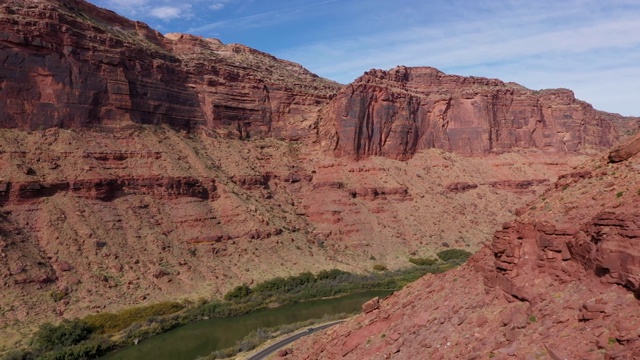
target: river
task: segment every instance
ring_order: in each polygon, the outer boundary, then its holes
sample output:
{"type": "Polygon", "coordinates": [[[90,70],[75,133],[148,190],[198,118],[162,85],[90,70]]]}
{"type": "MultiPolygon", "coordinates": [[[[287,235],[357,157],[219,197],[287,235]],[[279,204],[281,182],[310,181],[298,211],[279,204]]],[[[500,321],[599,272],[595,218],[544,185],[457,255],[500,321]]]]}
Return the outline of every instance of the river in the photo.
{"type": "Polygon", "coordinates": [[[248,314],[238,316],[205,320],[182,326],[142,341],[137,345],[128,347],[102,357],[101,360],[192,360],[200,356],[205,356],[216,350],[230,347],[254,330],[299,322],[311,319],[318,319],[326,315],[358,312],[362,304],[372,298],[378,296],[382,297],[388,295],[390,291],[369,291],[336,298],[309,301],[263,310],[248,314]]]}

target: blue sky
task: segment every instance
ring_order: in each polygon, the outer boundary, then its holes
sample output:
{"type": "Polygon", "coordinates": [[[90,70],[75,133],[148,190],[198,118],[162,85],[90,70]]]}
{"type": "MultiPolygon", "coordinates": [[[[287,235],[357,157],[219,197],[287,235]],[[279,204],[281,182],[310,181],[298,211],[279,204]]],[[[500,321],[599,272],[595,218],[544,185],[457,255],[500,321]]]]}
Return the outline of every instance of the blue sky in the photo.
{"type": "Polygon", "coordinates": [[[502,0],[392,0],[181,0],[89,0],[95,4],[112,10],[131,19],[143,21],[163,33],[178,32],[217,38],[226,43],[240,43],[298,63],[321,76],[347,84],[371,68],[389,69],[397,65],[416,66],[432,66],[451,74],[482,76],[515,82],[532,89],[563,87],[573,89],[577,97],[591,103],[600,110],[640,116],[640,0],[502,0]]]}

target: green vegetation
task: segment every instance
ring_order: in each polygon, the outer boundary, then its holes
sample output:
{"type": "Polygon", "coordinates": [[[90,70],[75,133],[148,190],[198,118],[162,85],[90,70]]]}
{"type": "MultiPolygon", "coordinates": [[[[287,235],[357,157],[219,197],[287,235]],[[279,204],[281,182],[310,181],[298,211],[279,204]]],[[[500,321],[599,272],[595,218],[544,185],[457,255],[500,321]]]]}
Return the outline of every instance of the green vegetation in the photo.
{"type": "Polygon", "coordinates": [[[378,290],[382,289],[393,290],[398,289],[429,272],[435,273],[447,270],[451,266],[434,266],[426,268],[413,268],[396,271],[382,271],[366,274],[355,274],[336,269],[320,271],[316,274],[305,272],[298,275],[286,277],[278,277],[261,282],[251,287],[245,284],[236,287],[224,295],[225,301],[213,301],[192,309],[187,309],[187,313],[194,317],[221,317],[237,315],[250,312],[267,306],[280,305],[321,298],[331,297],[370,290],[378,290]]]}
{"type": "Polygon", "coordinates": [[[106,339],[98,339],[89,341],[73,346],[44,354],[36,358],[40,360],[60,360],[87,359],[96,358],[106,353],[112,349],[112,343],[106,339]]]}
{"type": "Polygon", "coordinates": [[[387,267],[385,265],[381,264],[374,264],[373,269],[376,271],[386,271],[387,269],[387,267]]]}
{"type": "Polygon", "coordinates": [[[101,313],[93,315],[88,315],[84,320],[91,328],[95,333],[114,333],[122,330],[137,322],[140,322],[153,317],[167,315],[175,313],[183,309],[184,305],[174,302],[164,302],[141,307],[129,308],[115,314],[111,313],[101,313]]]}
{"type": "Polygon", "coordinates": [[[75,319],[73,320],[64,320],[58,325],[47,323],[41,326],[31,339],[32,350],[17,350],[7,354],[6,359],[31,359],[54,360],[83,359],[94,358],[104,354],[111,349],[113,345],[111,341],[103,337],[96,336],[92,336],[92,328],[83,320],[75,319]]]}
{"type": "Polygon", "coordinates": [[[224,296],[224,300],[229,301],[239,300],[248,297],[251,293],[251,291],[250,287],[246,284],[242,284],[230,291],[224,296]]]}
{"type": "Polygon", "coordinates": [[[625,191],[620,191],[616,193],[616,198],[621,198],[623,196],[624,192],[625,191]]]}
{"type": "MultiPolygon", "coordinates": [[[[82,319],[64,320],[58,325],[47,323],[41,326],[31,339],[31,350],[19,351],[8,354],[9,358],[16,359],[69,360],[96,358],[115,348],[118,344],[101,334],[114,334],[124,329],[135,328],[131,325],[146,321],[154,324],[153,319],[164,319],[163,324],[174,327],[182,324],[175,318],[166,318],[166,315],[173,314],[185,308],[183,304],[172,302],[166,302],[127,309],[115,314],[111,313],[105,313],[90,315],[82,319]]],[[[168,326],[161,327],[156,325],[146,327],[151,330],[146,333],[150,336],[172,328],[168,326]]],[[[128,343],[129,338],[125,338],[124,343],[128,343]]]]}
{"type": "MultiPolygon", "coordinates": [[[[382,263],[374,266],[375,271],[365,274],[355,274],[336,269],[324,270],[317,273],[305,272],[298,275],[286,277],[278,277],[258,283],[252,287],[246,284],[239,285],[225,294],[224,300],[203,301],[197,304],[189,303],[167,302],[126,309],[116,313],[104,313],[88,315],[84,319],[64,320],[58,325],[44,324],[32,338],[31,349],[8,354],[13,359],[61,359],[68,360],[94,358],[116,348],[135,343],[140,340],[182,325],[205,318],[235,316],[248,313],[276,305],[281,305],[372,290],[396,290],[428,273],[438,273],[443,272],[466,260],[470,254],[463,250],[452,249],[437,253],[442,262],[429,259],[414,259],[413,263],[420,266],[390,272],[382,263]]],[[[275,335],[279,329],[267,331],[263,329],[231,349],[222,350],[217,356],[221,356],[251,349],[275,335]]],[[[52,298],[59,298],[58,294],[52,294],[52,298]]]]}
{"type": "Polygon", "coordinates": [[[537,321],[537,317],[535,315],[531,315],[529,318],[529,322],[531,323],[535,323],[537,321]]]}
{"type": "Polygon", "coordinates": [[[447,249],[437,253],[438,258],[443,261],[455,265],[459,265],[467,261],[467,259],[473,254],[465,250],[459,249],[447,249]]]}
{"type": "Polygon", "coordinates": [[[36,349],[48,351],[65,348],[79,343],[88,338],[91,331],[88,325],[84,322],[76,319],[77,320],[64,320],[58,325],[54,325],[50,323],[46,323],[40,327],[38,331],[34,336],[32,342],[36,349]]]}
{"type": "Polygon", "coordinates": [[[418,266],[431,266],[437,263],[437,261],[436,259],[426,258],[409,258],[409,262],[418,266]]]}
{"type": "Polygon", "coordinates": [[[330,316],[325,316],[320,319],[316,319],[285,325],[269,328],[262,328],[256,329],[232,347],[216,351],[207,356],[198,358],[195,360],[208,360],[232,358],[239,353],[252,350],[269,340],[280,336],[294,332],[300,329],[333,321],[346,318],[351,315],[342,313],[330,316]]]}
{"type": "Polygon", "coordinates": [[[57,290],[54,290],[49,293],[49,294],[51,298],[52,298],[54,302],[58,302],[65,298],[67,294],[66,292],[57,290]]]}

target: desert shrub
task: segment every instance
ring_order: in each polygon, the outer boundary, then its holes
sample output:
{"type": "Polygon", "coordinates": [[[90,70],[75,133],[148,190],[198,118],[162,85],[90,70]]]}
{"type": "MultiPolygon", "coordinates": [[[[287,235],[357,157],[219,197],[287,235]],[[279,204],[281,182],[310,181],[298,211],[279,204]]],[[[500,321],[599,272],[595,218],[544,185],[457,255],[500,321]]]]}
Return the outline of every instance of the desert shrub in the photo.
{"type": "Polygon", "coordinates": [[[163,333],[176,327],[185,324],[185,318],[177,315],[172,315],[170,316],[148,318],[144,323],[136,322],[125,330],[120,339],[120,343],[131,344],[135,344],[135,340],[145,339],[157,334],[163,333]]]}
{"type": "Polygon", "coordinates": [[[37,358],[39,360],[76,360],[97,358],[112,349],[112,343],[106,339],[100,339],[85,342],[80,344],[64,348],[43,354],[37,358]]]}
{"type": "Polygon", "coordinates": [[[429,258],[409,258],[409,262],[419,266],[429,266],[433,265],[437,263],[437,260],[429,258]]]}
{"type": "Polygon", "coordinates": [[[316,277],[310,272],[305,272],[294,276],[290,276],[286,278],[278,277],[258,283],[252,290],[253,293],[262,294],[276,294],[289,293],[307,285],[316,282],[316,277]]]}
{"type": "Polygon", "coordinates": [[[249,296],[252,292],[250,287],[246,284],[243,284],[236,287],[228,292],[224,295],[224,299],[228,301],[231,301],[243,299],[249,296]]]}
{"type": "Polygon", "coordinates": [[[465,261],[473,254],[465,250],[459,249],[447,249],[437,253],[438,258],[445,262],[452,262],[461,263],[465,261]]]}
{"type": "Polygon", "coordinates": [[[54,302],[58,302],[65,298],[67,295],[68,294],[64,291],[54,290],[49,293],[49,294],[51,298],[52,298],[54,302]]]}
{"type": "Polygon", "coordinates": [[[320,281],[321,280],[329,280],[336,279],[341,276],[350,273],[337,269],[332,269],[330,270],[323,270],[316,274],[316,279],[320,281]]]}
{"type": "Polygon", "coordinates": [[[91,329],[89,325],[83,321],[77,319],[71,320],[64,319],[59,325],[54,325],[50,323],[44,323],[33,336],[32,341],[34,347],[42,351],[49,351],[61,349],[75,345],[88,338],[91,333],[91,329]]]}
{"type": "Polygon", "coordinates": [[[18,350],[12,350],[7,353],[3,359],[4,360],[30,360],[34,358],[33,354],[27,350],[23,350],[22,349],[18,350]]]}
{"type": "Polygon", "coordinates": [[[285,290],[287,286],[286,287],[286,282],[285,278],[281,277],[277,277],[261,282],[254,286],[252,290],[256,293],[262,293],[278,291],[285,290]]]}
{"type": "Polygon", "coordinates": [[[383,271],[387,270],[387,267],[385,265],[381,264],[375,264],[373,267],[374,270],[379,271],[383,271]]]}
{"type": "Polygon", "coordinates": [[[76,360],[96,358],[108,352],[112,347],[112,343],[105,339],[85,342],[81,344],[68,347],[44,354],[38,357],[39,360],[76,360]]]}
{"type": "Polygon", "coordinates": [[[622,197],[624,193],[623,191],[620,191],[616,193],[616,198],[620,198],[622,197]]]}
{"type": "Polygon", "coordinates": [[[87,316],[84,320],[92,329],[99,333],[112,333],[120,331],[130,326],[136,322],[144,321],[153,317],[167,315],[175,313],[183,309],[185,305],[175,302],[164,302],[141,307],[136,307],[123,310],[117,313],[101,313],[87,316]]]}

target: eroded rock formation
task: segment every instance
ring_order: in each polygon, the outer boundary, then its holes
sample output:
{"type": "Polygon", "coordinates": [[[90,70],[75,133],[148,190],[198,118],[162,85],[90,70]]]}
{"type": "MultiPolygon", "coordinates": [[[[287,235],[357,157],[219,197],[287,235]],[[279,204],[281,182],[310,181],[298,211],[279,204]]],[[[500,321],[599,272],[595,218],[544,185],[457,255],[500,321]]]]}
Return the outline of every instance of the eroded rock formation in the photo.
{"type": "MultiPolygon", "coordinates": [[[[609,163],[610,153],[557,180],[559,185],[552,188],[525,209],[515,221],[506,223],[495,234],[492,242],[480,250],[462,267],[444,274],[425,277],[380,302],[377,308],[295,346],[292,359],[340,358],[353,359],[373,358],[398,359],[429,358],[433,359],[494,358],[607,359],[634,359],[640,357],[640,292],[640,253],[636,244],[640,237],[640,159],[637,154],[617,163],[609,163]]],[[[611,153],[631,153],[639,136],[625,146],[611,153]]],[[[456,189],[469,186],[452,186],[456,189]]]]}
{"type": "Polygon", "coordinates": [[[565,89],[534,91],[495,79],[447,75],[433,68],[396,68],[389,71],[371,70],[347,87],[318,77],[298,65],[238,44],[225,45],[218,40],[180,34],[163,35],[142,23],[128,20],[114,13],[79,0],[25,2],[10,0],[0,6],[0,127],[38,130],[51,127],[76,128],[99,125],[106,126],[130,122],[146,124],[169,124],[176,128],[191,130],[200,126],[226,136],[245,138],[264,136],[297,140],[315,138],[319,130],[322,142],[336,154],[360,157],[378,155],[407,160],[420,149],[437,148],[469,155],[478,155],[517,148],[534,148],[566,153],[608,147],[625,132],[637,126],[637,121],[597,111],[565,89]]]}
{"type": "Polygon", "coordinates": [[[224,45],[218,40],[175,34],[165,37],[145,24],[129,20],[80,0],[48,1],[26,1],[10,0],[0,5],[0,124],[3,128],[36,129],[55,127],[72,128],[128,122],[147,124],[169,124],[175,127],[189,130],[199,125],[236,137],[245,138],[258,135],[298,139],[312,133],[317,111],[341,85],[320,78],[298,65],[240,45],[224,45]]]}
{"type": "Polygon", "coordinates": [[[535,148],[558,153],[573,153],[590,149],[603,149],[612,145],[624,131],[637,126],[637,120],[630,122],[621,116],[594,110],[589,104],[575,99],[572,91],[565,89],[533,91],[516,84],[493,79],[448,75],[430,67],[412,68],[401,66],[388,71],[371,70],[340,91],[337,96],[323,112],[322,136],[326,146],[334,150],[337,155],[350,155],[359,158],[373,155],[404,159],[410,158],[416,151],[429,148],[438,148],[466,155],[481,155],[493,152],[503,152],[515,148],[535,148]]]}
{"type": "MultiPolygon", "coordinates": [[[[552,181],[586,159],[582,151],[607,146],[638,122],[595,111],[566,90],[533,91],[497,80],[449,76],[429,68],[371,71],[347,88],[316,76],[297,65],[240,45],[180,34],[162,35],[146,26],[79,0],[7,1],[0,3],[0,263],[0,330],[7,343],[18,342],[40,323],[170,299],[219,295],[237,284],[336,267],[353,271],[369,271],[375,259],[393,269],[408,266],[411,255],[429,257],[445,246],[476,249],[504,222],[513,220],[513,214],[531,213],[523,204],[543,192],[552,181]],[[335,151],[327,156],[316,144],[322,143],[335,151]],[[52,291],[65,295],[59,302],[51,298],[52,291]],[[467,154],[488,156],[470,159],[467,154]]],[[[515,270],[533,260],[520,256],[507,239],[491,254],[486,247],[476,262],[491,264],[485,271],[464,274],[460,292],[489,290],[514,304],[541,296],[520,291],[515,270]]],[[[615,257],[589,257],[595,245],[575,242],[575,254],[567,236],[550,231],[551,238],[523,245],[545,255],[533,264],[568,264],[582,257],[610,281],[635,288],[634,268],[614,268],[615,257]],[[566,250],[556,236],[566,240],[566,250]]],[[[581,183],[612,177],[585,168],[558,179],[553,189],[570,193],[581,183]]],[[[608,210],[601,213],[599,224],[618,221],[618,232],[600,227],[574,233],[623,235],[634,234],[635,218],[619,218],[608,210]]],[[[533,231],[556,218],[518,221],[503,230],[504,239],[533,231]]],[[[627,146],[612,154],[606,167],[629,166],[637,151],[627,146]]],[[[606,313],[595,301],[579,305],[584,318],[606,313]]],[[[436,323],[464,324],[468,318],[462,313],[451,320],[442,314],[436,323]]],[[[625,201],[634,189],[619,190],[617,181],[605,184],[625,201]]],[[[420,327],[432,323],[431,314],[421,311],[415,320],[420,327]]],[[[402,342],[400,329],[387,337],[399,351],[402,342]]],[[[340,349],[347,355],[361,345],[356,338],[340,349]]],[[[443,284],[434,283],[429,299],[437,293],[448,294],[443,284]]],[[[521,311],[504,321],[523,326],[521,311]]],[[[369,314],[374,317],[387,309],[384,300],[369,314]]],[[[542,203],[534,205],[545,214],[556,207],[542,203]]]]}

